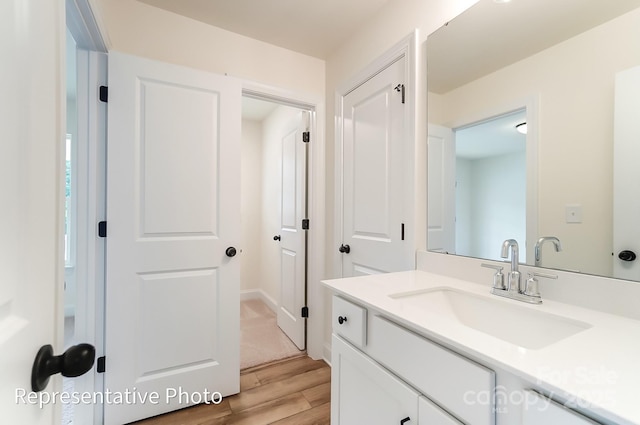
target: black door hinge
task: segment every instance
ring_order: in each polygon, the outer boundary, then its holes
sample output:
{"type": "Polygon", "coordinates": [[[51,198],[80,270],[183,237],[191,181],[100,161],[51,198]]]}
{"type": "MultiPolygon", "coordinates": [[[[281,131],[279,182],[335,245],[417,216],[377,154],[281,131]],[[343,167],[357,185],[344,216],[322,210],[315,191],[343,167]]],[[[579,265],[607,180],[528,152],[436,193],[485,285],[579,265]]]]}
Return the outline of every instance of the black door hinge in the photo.
{"type": "Polygon", "coordinates": [[[97,358],[97,364],[96,369],[98,373],[104,373],[106,370],[106,357],[104,356],[97,358]]]}
{"type": "Polygon", "coordinates": [[[405,85],[403,84],[399,84],[393,89],[397,91],[397,92],[401,92],[401,101],[403,105],[405,102],[405,85]]]}
{"type": "Polygon", "coordinates": [[[106,103],[108,102],[108,87],[106,86],[100,86],[99,89],[99,100],[106,103]]]}
{"type": "Polygon", "coordinates": [[[100,221],[98,224],[98,236],[103,238],[107,236],[107,222],[105,221],[100,221]]]}
{"type": "Polygon", "coordinates": [[[309,143],[310,141],[310,132],[308,131],[306,131],[302,133],[302,141],[305,143],[309,143]]]}
{"type": "Polygon", "coordinates": [[[308,230],[309,228],[309,219],[303,219],[302,222],[302,229],[304,230],[308,230]]]}
{"type": "Polygon", "coordinates": [[[309,310],[307,306],[303,306],[301,310],[301,317],[304,318],[308,318],[309,316],[309,310]]]}

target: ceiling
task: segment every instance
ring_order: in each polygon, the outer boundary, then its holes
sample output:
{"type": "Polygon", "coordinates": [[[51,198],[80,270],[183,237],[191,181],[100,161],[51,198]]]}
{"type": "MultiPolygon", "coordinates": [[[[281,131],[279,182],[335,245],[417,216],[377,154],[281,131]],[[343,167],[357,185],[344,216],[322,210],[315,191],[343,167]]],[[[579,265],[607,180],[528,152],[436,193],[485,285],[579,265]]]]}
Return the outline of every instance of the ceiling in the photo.
{"type": "Polygon", "coordinates": [[[269,116],[269,115],[280,105],[274,102],[266,101],[249,97],[243,95],[242,100],[242,118],[245,119],[261,122],[269,116]]]}
{"type": "Polygon", "coordinates": [[[353,34],[362,24],[368,20],[382,7],[393,0],[323,0],[319,1],[299,0],[138,0],[144,3],[255,39],[314,57],[325,59],[347,38],[353,34]]]}
{"type": "Polygon", "coordinates": [[[516,131],[516,125],[521,123],[526,122],[526,111],[522,110],[512,113],[503,115],[490,120],[479,123],[460,129],[456,130],[455,136],[456,148],[456,157],[473,160],[504,155],[517,152],[524,152],[526,140],[526,136],[516,131]]]}
{"type": "Polygon", "coordinates": [[[429,80],[429,91],[442,94],[446,92],[534,54],[632,10],[640,6],[640,0],[512,0],[507,3],[499,3],[495,0],[480,0],[480,1],[429,36],[427,42],[427,57],[429,80]]]}

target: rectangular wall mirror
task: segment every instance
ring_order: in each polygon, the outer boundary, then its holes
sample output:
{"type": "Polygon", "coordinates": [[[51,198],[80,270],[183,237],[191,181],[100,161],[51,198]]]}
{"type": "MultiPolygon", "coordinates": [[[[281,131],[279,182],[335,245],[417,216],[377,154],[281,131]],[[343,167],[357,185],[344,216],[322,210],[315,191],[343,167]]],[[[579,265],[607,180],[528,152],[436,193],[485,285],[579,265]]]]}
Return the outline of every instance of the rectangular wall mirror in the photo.
{"type": "Polygon", "coordinates": [[[481,0],[427,38],[428,138],[428,250],[499,261],[502,240],[513,238],[520,243],[520,262],[550,268],[640,281],[640,129],[640,76],[640,0],[562,0],[512,0],[508,2],[481,0]]]}

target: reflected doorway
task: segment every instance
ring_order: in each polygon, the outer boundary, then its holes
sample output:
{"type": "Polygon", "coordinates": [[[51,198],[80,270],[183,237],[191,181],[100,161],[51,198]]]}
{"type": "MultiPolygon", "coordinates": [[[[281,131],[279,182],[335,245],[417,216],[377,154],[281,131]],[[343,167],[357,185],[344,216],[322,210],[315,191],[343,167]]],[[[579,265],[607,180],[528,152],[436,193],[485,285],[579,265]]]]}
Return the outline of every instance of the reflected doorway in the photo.
{"type": "Polygon", "coordinates": [[[526,110],[520,110],[454,130],[456,182],[455,211],[455,245],[457,254],[471,257],[500,260],[500,247],[505,239],[516,239],[520,244],[520,259],[526,259],[526,198],[527,190],[526,131],[521,124],[526,124],[526,110]]]}

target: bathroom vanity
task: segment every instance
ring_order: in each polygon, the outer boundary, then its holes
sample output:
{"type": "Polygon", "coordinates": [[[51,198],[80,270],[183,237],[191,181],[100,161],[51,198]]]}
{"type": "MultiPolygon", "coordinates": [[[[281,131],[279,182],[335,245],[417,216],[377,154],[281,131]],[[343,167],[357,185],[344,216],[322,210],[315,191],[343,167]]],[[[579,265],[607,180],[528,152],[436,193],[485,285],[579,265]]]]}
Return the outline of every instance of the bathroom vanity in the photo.
{"type": "MultiPolygon", "coordinates": [[[[640,380],[640,321],[546,298],[542,290],[543,304],[533,305],[490,294],[490,273],[478,270],[478,275],[486,277],[487,285],[438,273],[417,270],[406,272],[366,276],[326,281],[325,285],[332,291],[332,424],[471,424],[475,425],[540,424],[640,424],[640,397],[637,385],[640,380]]],[[[553,285],[563,285],[561,276],[553,285]]]]}

